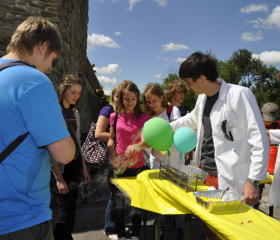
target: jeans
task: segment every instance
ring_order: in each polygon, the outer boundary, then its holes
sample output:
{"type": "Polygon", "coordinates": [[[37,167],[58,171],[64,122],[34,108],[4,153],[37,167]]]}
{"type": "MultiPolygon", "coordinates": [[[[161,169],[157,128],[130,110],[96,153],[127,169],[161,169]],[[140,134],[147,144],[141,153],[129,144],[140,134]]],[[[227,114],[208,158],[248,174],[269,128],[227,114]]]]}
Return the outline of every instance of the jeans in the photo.
{"type": "Polygon", "coordinates": [[[104,231],[106,234],[107,235],[115,234],[116,233],[115,228],[115,223],[111,220],[112,216],[113,203],[112,194],[111,192],[108,202],[105,213],[105,222],[104,231]]]}
{"type": "Polygon", "coordinates": [[[55,189],[57,197],[57,202],[59,206],[59,215],[56,223],[54,227],[54,239],[57,240],[73,240],[72,235],[71,235],[74,228],[77,200],[79,192],[79,188],[75,188],[73,189],[69,188],[69,192],[66,194],[60,194],[57,192],[57,188],[55,185],[55,189]]]}

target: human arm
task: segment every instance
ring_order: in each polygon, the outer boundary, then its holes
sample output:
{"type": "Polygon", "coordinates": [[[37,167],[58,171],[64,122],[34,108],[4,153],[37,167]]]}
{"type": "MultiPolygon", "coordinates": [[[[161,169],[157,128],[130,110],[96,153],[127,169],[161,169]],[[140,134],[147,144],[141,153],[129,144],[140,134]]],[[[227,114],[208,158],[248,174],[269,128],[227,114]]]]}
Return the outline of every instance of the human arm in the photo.
{"type": "Polygon", "coordinates": [[[249,182],[246,182],[246,183],[243,190],[243,196],[245,197],[244,202],[246,204],[250,206],[252,206],[258,203],[259,201],[259,186],[255,186],[249,182]]]}
{"type": "Polygon", "coordinates": [[[84,157],[82,157],[83,161],[82,159],[83,163],[83,170],[84,180],[85,184],[89,183],[90,179],[90,174],[88,172],[87,167],[85,162],[84,157]]]}
{"type": "Polygon", "coordinates": [[[142,131],[141,134],[141,141],[138,143],[131,145],[128,146],[126,150],[125,155],[127,157],[129,157],[135,154],[148,147],[148,144],[145,142],[142,131]]]}
{"type": "Polygon", "coordinates": [[[58,192],[61,194],[66,194],[70,191],[69,190],[68,186],[63,177],[59,168],[59,165],[57,164],[53,166],[52,165],[51,169],[56,180],[57,188],[58,188],[58,192]]]}
{"type": "Polygon", "coordinates": [[[110,119],[102,115],[101,114],[98,118],[96,125],[95,136],[95,138],[99,140],[104,142],[108,142],[109,140],[109,135],[111,135],[107,132],[106,131],[109,124],[110,119]]]}
{"type": "Polygon", "coordinates": [[[201,96],[199,96],[194,109],[189,113],[184,116],[181,117],[176,120],[171,122],[170,124],[174,132],[181,127],[185,127],[183,126],[189,127],[195,130],[198,128],[198,116],[201,103],[203,100],[203,96],[199,95],[201,96]]]}
{"type": "Polygon", "coordinates": [[[108,152],[109,160],[110,162],[114,161],[114,160],[117,156],[117,155],[114,145],[114,131],[115,131],[113,126],[110,126],[110,130],[108,144],[107,142],[108,152]]]}
{"type": "Polygon", "coordinates": [[[73,160],[75,155],[76,149],[75,143],[74,142],[70,136],[67,137],[63,139],[52,143],[47,145],[47,147],[49,151],[52,156],[56,161],[61,163],[66,164],[73,160]]]}
{"type": "MultiPolygon", "coordinates": [[[[249,205],[253,205],[259,201],[258,187],[247,181],[249,179],[258,181],[263,180],[266,178],[269,155],[269,143],[266,131],[261,114],[254,95],[248,88],[235,87],[234,91],[231,91],[227,98],[231,100],[230,103],[233,111],[238,120],[230,127],[231,122],[228,127],[232,134],[235,144],[242,142],[242,146],[236,147],[234,151],[239,151],[240,157],[239,170],[237,167],[232,174],[236,174],[238,186],[243,188],[242,192],[245,198],[244,202],[249,205]]],[[[234,120],[233,114],[229,119],[234,120]]]]}
{"type": "Polygon", "coordinates": [[[267,130],[268,136],[271,143],[272,144],[280,144],[280,129],[269,129],[271,130],[267,130]]]}

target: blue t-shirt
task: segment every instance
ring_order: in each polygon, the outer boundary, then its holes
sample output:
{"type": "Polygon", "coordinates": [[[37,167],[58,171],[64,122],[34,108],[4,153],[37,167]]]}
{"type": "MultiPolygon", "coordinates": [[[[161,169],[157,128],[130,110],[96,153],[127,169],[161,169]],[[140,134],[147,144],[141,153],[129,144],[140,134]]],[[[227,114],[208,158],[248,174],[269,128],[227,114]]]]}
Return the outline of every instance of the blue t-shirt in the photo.
{"type": "MultiPolygon", "coordinates": [[[[27,66],[15,66],[0,71],[0,152],[2,152],[11,142],[24,133],[29,132],[29,134],[26,138],[0,165],[0,235],[31,227],[51,219],[51,211],[49,207],[50,199],[50,191],[49,187],[50,177],[50,166],[49,153],[46,145],[60,140],[69,136],[61,111],[58,101],[57,95],[51,82],[44,74],[34,68],[27,66]]],[[[0,59],[0,64],[11,60],[5,59],[0,59]]]]}

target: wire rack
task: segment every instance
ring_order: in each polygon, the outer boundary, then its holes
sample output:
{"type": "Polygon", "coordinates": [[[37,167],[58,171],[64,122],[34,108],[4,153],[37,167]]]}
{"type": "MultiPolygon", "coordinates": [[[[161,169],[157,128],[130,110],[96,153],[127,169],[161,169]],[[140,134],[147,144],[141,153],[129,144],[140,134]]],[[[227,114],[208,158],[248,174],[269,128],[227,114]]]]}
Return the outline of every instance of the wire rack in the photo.
{"type": "Polygon", "coordinates": [[[206,178],[207,172],[194,166],[189,166],[189,168],[187,168],[187,171],[183,172],[177,169],[170,166],[161,164],[160,167],[159,175],[163,178],[175,184],[181,188],[185,191],[196,191],[198,185],[203,184],[203,183],[206,178]]]}

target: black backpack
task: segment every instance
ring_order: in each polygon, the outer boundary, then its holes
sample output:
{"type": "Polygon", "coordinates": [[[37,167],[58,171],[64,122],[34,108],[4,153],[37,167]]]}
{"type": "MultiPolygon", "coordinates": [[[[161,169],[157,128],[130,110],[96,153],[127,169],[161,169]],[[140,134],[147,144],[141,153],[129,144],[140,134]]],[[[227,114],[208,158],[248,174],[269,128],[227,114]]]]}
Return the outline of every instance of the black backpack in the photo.
{"type": "MultiPolygon", "coordinates": [[[[4,161],[7,156],[26,138],[29,133],[29,132],[26,133],[18,137],[0,153],[0,163],[4,161]]],[[[24,65],[26,66],[35,67],[22,60],[14,60],[16,61],[11,61],[0,64],[0,71],[1,71],[7,68],[14,66],[24,65]]]]}

